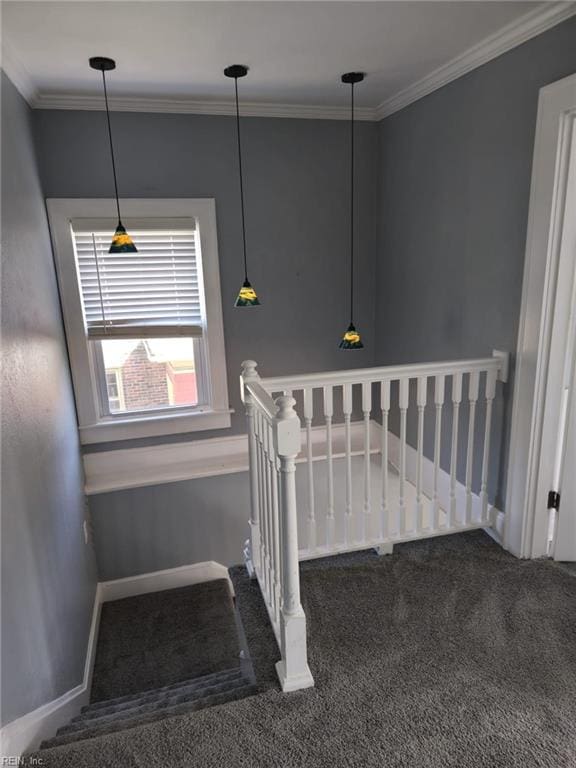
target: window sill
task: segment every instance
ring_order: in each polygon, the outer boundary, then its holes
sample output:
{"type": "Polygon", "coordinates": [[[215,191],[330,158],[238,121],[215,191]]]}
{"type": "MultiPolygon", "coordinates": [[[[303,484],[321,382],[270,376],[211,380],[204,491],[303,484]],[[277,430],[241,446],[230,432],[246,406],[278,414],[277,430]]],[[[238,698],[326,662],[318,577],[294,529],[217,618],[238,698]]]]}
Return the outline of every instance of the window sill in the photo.
{"type": "Polygon", "coordinates": [[[140,438],[161,436],[198,431],[229,428],[231,424],[231,409],[197,411],[193,413],[179,414],[157,415],[135,419],[126,419],[118,418],[79,428],[81,444],[85,445],[90,444],[128,440],[140,438]]]}

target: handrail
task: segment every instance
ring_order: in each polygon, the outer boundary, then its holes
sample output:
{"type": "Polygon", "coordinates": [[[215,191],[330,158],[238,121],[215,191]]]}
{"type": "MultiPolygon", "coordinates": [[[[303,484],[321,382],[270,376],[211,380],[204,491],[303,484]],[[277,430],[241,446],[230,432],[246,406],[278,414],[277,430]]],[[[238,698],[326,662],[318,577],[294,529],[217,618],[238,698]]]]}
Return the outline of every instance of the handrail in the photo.
{"type": "Polygon", "coordinates": [[[498,374],[499,380],[505,382],[508,374],[508,354],[494,349],[492,357],[464,360],[403,364],[391,366],[375,367],[337,371],[319,372],[286,376],[262,377],[260,381],[267,391],[271,393],[294,389],[313,388],[331,385],[358,383],[372,383],[380,381],[458,373],[469,373],[475,371],[495,370],[498,374]]]}
{"type": "Polygon", "coordinates": [[[301,438],[299,417],[294,409],[297,400],[288,395],[282,395],[273,400],[270,394],[262,385],[253,360],[243,361],[240,380],[241,394],[246,410],[249,444],[251,508],[250,525],[250,539],[247,543],[245,552],[249,573],[258,580],[282,657],[276,666],[282,689],[288,691],[312,686],[314,682],[308,666],[306,646],[306,618],[300,602],[299,564],[295,470],[295,460],[300,451],[301,438]]]}
{"type": "Polygon", "coordinates": [[[246,389],[248,390],[253,399],[254,403],[258,405],[269,421],[273,420],[277,414],[278,410],[278,406],[269,393],[258,381],[247,381],[245,384],[246,389]]]}

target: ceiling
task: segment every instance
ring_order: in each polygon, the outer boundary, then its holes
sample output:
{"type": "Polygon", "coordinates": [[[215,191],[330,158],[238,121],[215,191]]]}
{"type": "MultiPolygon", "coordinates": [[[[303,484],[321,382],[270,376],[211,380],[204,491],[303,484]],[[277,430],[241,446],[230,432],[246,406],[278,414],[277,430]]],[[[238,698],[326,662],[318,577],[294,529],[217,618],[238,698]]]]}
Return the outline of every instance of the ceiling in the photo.
{"type": "Polygon", "coordinates": [[[3,40],[8,74],[13,69],[37,106],[58,105],[58,96],[101,99],[101,77],[87,66],[89,56],[102,55],[117,59],[117,69],[109,75],[109,92],[119,102],[122,98],[230,102],[233,84],[221,73],[226,64],[239,63],[249,65],[250,73],[240,84],[242,102],[345,109],[350,94],[339,80],[341,72],[360,69],[368,74],[364,83],[356,88],[358,106],[366,109],[366,116],[447,64],[485,42],[510,38],[510,30],[523,29],[524,20],[549,15],[551,7],[572,5],[567,3],[503,2],[282,2],[179,2],[175,1],[23,2],[3,2],[3,40]]]}

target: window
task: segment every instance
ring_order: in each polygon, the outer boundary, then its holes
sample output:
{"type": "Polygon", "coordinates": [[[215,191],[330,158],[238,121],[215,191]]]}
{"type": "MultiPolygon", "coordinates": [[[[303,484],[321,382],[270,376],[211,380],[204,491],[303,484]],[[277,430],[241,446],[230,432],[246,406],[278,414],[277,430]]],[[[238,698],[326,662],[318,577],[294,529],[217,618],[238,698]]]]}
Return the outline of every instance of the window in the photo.
{"type": "Polygon", "coordinates": [[[212,200],[122,200],[122,218],[138,249],[138,253],[107,253],[115,224],[113,200],[48,200],[48,208],[53,234],[82,440],[87,443],[226,427],[230,425],[226,380],[214,204],[212,200]]]}
{"type": "Polygon", "coordinates": [[[111,412],[118,412],[123,410],[123,389],[120,370],[116,369],[106,369],[106,383],[109,408],[111,412]]]}

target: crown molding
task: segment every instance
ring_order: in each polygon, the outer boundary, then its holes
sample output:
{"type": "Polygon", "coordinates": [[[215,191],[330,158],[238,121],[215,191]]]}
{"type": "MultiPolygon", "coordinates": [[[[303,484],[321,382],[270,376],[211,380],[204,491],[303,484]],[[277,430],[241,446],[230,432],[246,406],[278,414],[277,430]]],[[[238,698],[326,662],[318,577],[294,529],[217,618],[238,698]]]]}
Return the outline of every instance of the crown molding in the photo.
{"type": "Polygon", "coordinates": [[[1,51],[1,65],[3,70],[24,99],[31,105],[37,97],[37,91],[31,76],[23,64],[22,64],[10,43],[6,40],[2,40],[1,51]]]}
{"type": "Polygon", "coordinates": [[[549,29],[576,14],[576,2],[547,2],[508,25],[429,74],[420,80],[381,103],[376,109],[376,119],[380,120],[398,111],[447,84],[549,29]]]}
{"type": "MultiPolygon", "coordinates": [[[[117,97],[109,96],[109,104],[112,111],[235,116],[235,103],[231,101],[200,100],[179,98],[129,97],[117,97]]],[[[350,120],[350,107],[321,106],[249,102],[241,102],[241,113],[243,117],[263,117],[309,119],[350,120]]],[[[36,109],[85,110],[103,110],[104,106],[102,96],[87,96],[52,93],[39,93],[33,100],[31,106],[36,109]]],[[[355,116],[358,120],[371,121],[376,120],[374,108],[359,108],[355,109],[355,116]]]]}
{"type": "MultiPolygon", "coordinates": [[[[355,114],[359,121],[379,121],[547,30],[576,14],[576,2],[546,2],[534,9],[411,85],[374,107],[358,107],[355,114]]],[[[5,41],[2,48],[2,67],[24,98],[36,109],[85,110],[104,110],[102,97],[60,93],[38,92],[31,77],[5,41]]],[[[113,111],[235,116],[234,101],[199,100],[186,98],[125,97],[112,97],[109,104],[113,111]]],[[[281,118],[342,120],[349,119],[349,107],[247,102],[241,104],[242,116],[281,118]]]]}

